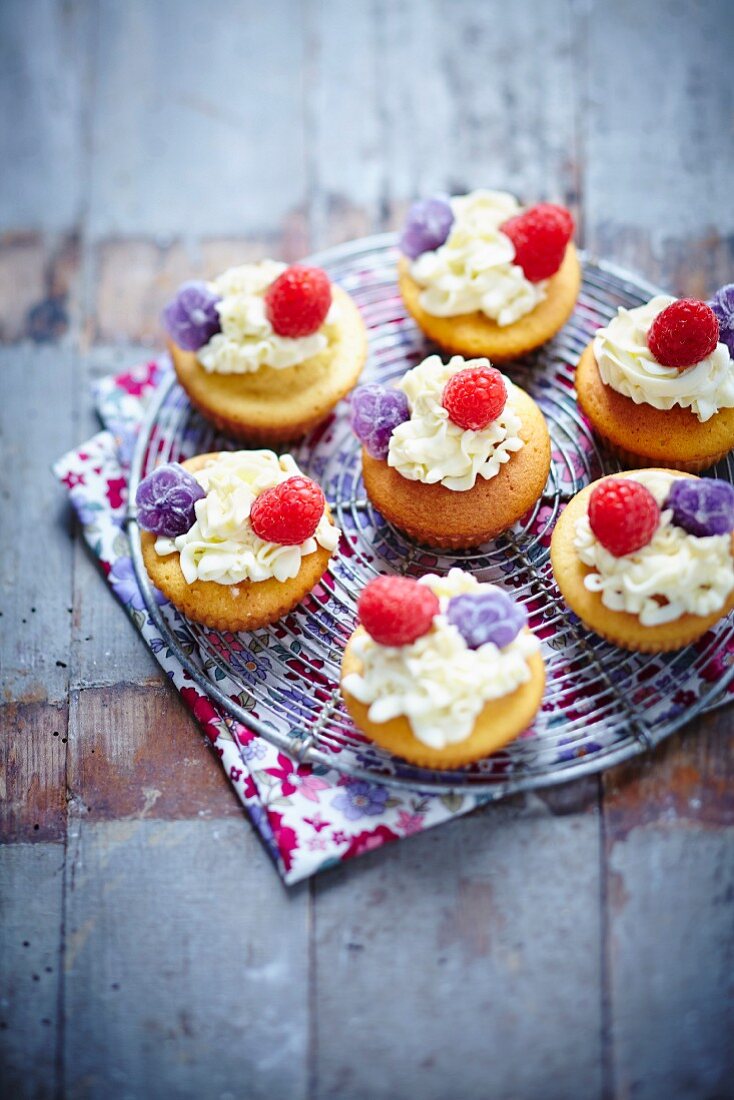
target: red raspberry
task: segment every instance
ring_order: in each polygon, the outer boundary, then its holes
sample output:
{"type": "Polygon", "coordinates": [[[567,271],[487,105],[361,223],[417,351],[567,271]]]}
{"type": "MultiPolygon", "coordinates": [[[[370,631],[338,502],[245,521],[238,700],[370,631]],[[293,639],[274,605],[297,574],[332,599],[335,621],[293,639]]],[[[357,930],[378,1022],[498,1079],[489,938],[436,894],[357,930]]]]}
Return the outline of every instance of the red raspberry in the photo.
{"type": "Polygon", "coordinates": [[[250,521],[255,534],[264,541],[287,545],[299,545],[313,536],[324,512],[325,500],[322,490],[315,482],[305,476],[293,476],[281,483],[266,490],[255,499],[250,512],[250,521]]]}
{"type": "Polygon", "coordinates": [[[693,299],[683,299],[672,303],[657,316],[650,327],[647,338],[648,347],[660,364],[681,369],[694,365],[710,355],[716,348],[719,338],[719,324],[715,313],[706,303],[693,299]]]}
{"type": "Polygon", "coordinates": [[[451,421],[463,429],[480,430],[485,428],[500,415],[506,404],[507,392],[504,380],[500,372],[495,367],[467,367],[453,375],[445,385],[442,398],[442,405],[448,411],[451,421]]]}
{"type": "Polygon", "coordinates": [[[609,477],[596,484],[590,495],[588,511],[589,521],[592,532],[605,549],[615,556],[620,557],[634,552],[649,544],[660,521],[660,509],[653,495],[640,483],[630,478],[609,477]]]}
{"type": "Polygon", "coordinates": [[[277,335],[295,338],[306,336],[316,332],[323,323],[328,313],[332,299],[331,284],[325,272],[319,268],[294,265],[285,270],[270,286],[265,295],[266,315],[277,335]]]}
{"type": "Polygon", "coordinates": [[[501,231],[512,240],[515,250],[515,263],[521,267],[527,279],[532,282],[539,282],[554,275],[561,266],[567,245],[573,235],[574,225],[573,217],[565,207],[547,203],[540,203],[500,225],[501,231]]]}
{"type": "Polygon", "coordinates": [[[402,646],[412,643],[428,632],[440,607],[438,598],[429,588],[409,578],[396,576],[380,576],[366,585],[361,594],[358,603],[358,615],[362,625],[375,642],[385,646],[402,646]]]}

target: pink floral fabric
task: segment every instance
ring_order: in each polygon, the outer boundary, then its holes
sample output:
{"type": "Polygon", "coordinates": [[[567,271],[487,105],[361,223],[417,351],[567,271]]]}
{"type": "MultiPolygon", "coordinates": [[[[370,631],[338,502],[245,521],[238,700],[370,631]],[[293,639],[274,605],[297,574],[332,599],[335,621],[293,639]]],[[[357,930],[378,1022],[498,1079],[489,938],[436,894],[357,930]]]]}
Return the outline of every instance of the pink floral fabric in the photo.
{"type": "MultiPolygon", "coordinates": [[[[274,746],[218,708],[192,681],[170,650],[149,617],[136,580],[123,521],[127,498],[127,473],[144,407],[169,363],[164,357],[96,384],[95,395],[105,430],[55,463],[54,473],[69,493],[87,543],[99,561],[111,589],[129,613],[145,641],[203,729],[284,881],[290,885],[326,868],[470,811],[482,800],[471,795],[426,796],[347,777],[329,768],[299,765],[274,746]]],[[[235,649],[239,643],[235,636],[226,639],[235,649]]]]}

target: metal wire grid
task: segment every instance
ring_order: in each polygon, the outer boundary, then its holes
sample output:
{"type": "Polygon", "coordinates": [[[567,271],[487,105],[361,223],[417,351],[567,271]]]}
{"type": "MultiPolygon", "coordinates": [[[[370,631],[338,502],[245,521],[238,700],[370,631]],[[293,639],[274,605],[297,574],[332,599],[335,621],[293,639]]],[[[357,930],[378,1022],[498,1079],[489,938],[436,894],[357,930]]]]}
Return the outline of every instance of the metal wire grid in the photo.
{"type": "MultiPolygon", "coordinates": [[[[302,469],[321,482],[344,538],[325,578],[301,606],[279,623],[248,635],[221,634],[188,621],[173,608],[157,606],[142,560],[138,527],[132,514],[129,526],[135,569],[148,610],[165,640],[189,673],[229,714],[302,761],[331,767],[351,775],[438,793],[459,791],[493,799],[518,791],[549,785],[611,766],[655,744],[714,702],[734,673],[734,664],[718,679],[704,675],[716,655],[734,641],[734,625],[728,619],[696,646],[674,654],[650,656],[626,653],[585,630],[563,602],[553,580],[549,560],[550,535],[561,505],[590,481],[621,468],[601,452],[577,408],[573,392],[573,367],[596,329],[621,307],[639,305],[657,290],[614,267],[585,259],[582,293],[572,319],[555,340],[523,362],[507,368],[508,373],[539,402],[549,424],[553,452],[551,472],[544,496],[513,530],[479,549],[448,554],[419,547],[385,521],[367,500],[361,478],[358,444],[348,425],[346,402],[330,423],[291,450],[302,469]],[[436,771],[408,765],[366,740],[352,723],[341,702],[338,687],[341,652],[355,624],[357,596],[367,580],[381,572],[444,573],[457,564],[482,580],[502,584],[528,608],[531,627],[542,637],[548,682],[542,710],[532,730],[496,754],[460,771],[436,771]]],[[[313,258],[356,299],[371,335],[367,378],[385,381],[398,377],[432,350],[406,314],[395,284],[396,251],[392,235],[364,239],[313,258]]],[[[131,500],[139,479],[157,465],[207,451],[236,448],[236,443],[220,435],[192,409],[173,375],[160,388],[141,431],[131,476],[131,500]]],[[[734,481],[734,468],[728,459],[717,468],[716,475],[734,481]]]]}

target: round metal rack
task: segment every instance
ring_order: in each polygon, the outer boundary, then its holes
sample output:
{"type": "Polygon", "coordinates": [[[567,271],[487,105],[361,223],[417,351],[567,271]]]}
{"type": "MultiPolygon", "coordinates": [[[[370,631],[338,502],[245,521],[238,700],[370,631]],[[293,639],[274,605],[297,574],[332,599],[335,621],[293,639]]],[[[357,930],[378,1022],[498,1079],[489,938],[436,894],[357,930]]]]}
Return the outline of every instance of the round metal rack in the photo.
{"type": "MultiPolygon", "coordinates": [[[[321,482],[343,536],[327,575],[301,606],[281,622],[250,634],[235,635],[204,629],[156,600],[142,561],[139,530],[132,514],[129,525],[133,562],[147,608],[165,642],[193,678],[227,713],[301,761],[371,780],[436,793],[459,791],[493,799],[515,792],[550,785],[611,766],[653,746],[714,702],[734,674],[734,625],[729,617],[693,647],[668,655],[637,655],[615,648],[583,628],[561,599],[548,564],[550,536],[561,505],[589,482],[620,467],[602,452],[577,408],[573,388],[573,367],[594,333],[620,306],[631,307],[648,300],[658,289],[621,270],[585,257],[583,286],[575,312],[561,333],[537,353],[503,369],[536,399],[548,422],[552,440],[552,468],[543,498],[509,533],[475,550],[449,554],[416,545],[385,521],[367,500],[361,478],[358,444],[348,425],[348,402],[342,402],[332,419],[291,450],[302,470],[321,482]],[[547,686],[542,709],[532,729],[498,753],[460,771],[435,771],[406,764],[365,739],[346,714],[338,689],[341,652],[355,624],[357,596],[365,583],[378,573],[443,573],[457,564],[481,579],[503,585],[528,608],[531,626],[541,637],[547,668],[547,686]]],[[[396,246],[392,234],[355,241],[312,258],[356,300],[369,331],[370,355],[364,378],[383,381],[397,378],[432,350],[407,314],[395,284],[396,246]]],[[[131,500],[140,479],[158,465],[208,451],[236,449],[238,443],[220,435],[192,408],[172,372],[157,391],[141,431],[133,463],[131,500]]],[[[734,482],[734,467],[729,459],[716,468],[716,475],[734,482]]]]}

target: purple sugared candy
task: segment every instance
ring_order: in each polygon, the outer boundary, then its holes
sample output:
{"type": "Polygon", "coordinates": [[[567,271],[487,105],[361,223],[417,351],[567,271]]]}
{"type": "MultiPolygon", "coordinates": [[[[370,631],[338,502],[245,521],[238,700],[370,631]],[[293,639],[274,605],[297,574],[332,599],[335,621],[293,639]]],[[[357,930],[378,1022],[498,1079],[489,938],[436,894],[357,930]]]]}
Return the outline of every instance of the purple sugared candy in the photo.
{"type": "Polygon", "coordinates": [[[499,588],[494,590],[460,595],[450,599],[447,608],[447,620],[458,629],[470,649],[476,649],[485,644],[492,643],[501,649],[510,644],[527,625],[527,614],[524,608],[518,604],[499,588]]]}
{"type": "Polygon", "coordinates": [[[414,203],[409,210],[404,229],[400,239],[400,248],[405,255],[413,260],[423,253],[437,249],[446,241],[454,221],[454,215],[447,197],[435,196],[414,203]]]}
{"type": "Polygon", "coordinates": [[[387,457],[391,434],[396,427],[410,418],[408,399],[402,391],[376,383],[367,383],[357,388],[353,393],[350,400],[350,421],[354,432],[372,457],[383,460],[387,457]]]}
{"type": "Polygon", "coordinates": [[[178,464],[173,463],[157,468],[140,482],[136,494],[137,516],[140,526],[158,536],[174,537],[187,533],[195,522],[195,503],[207,494],[194,476],[178,464]]]}
{"type": "Polygon", "coordinates": [[[719,341],[725,344],[728,348],[730,355],[734,358],[734,283],[723,286],[717,291],[709,303],[719,322],[719,341]]]}
{"type": "Polygon", "coordinates": [[[195,351],[204,346],[220,329],[220,319],[216,307],[220,299],[205,283],[192,281],[183,284],[179,289],[174,299],[164,308],[162,316],[163,324],[174,343],[184,350],[195,351]]]}
{"type": "Polygon", "coordinates": [[[734,528],[734,486],[727,482],[712,478],[680,478],[673,482],[664,507],[673,511],[672,522],[690,534],[700,537],[729,534],[734,528]]]}

